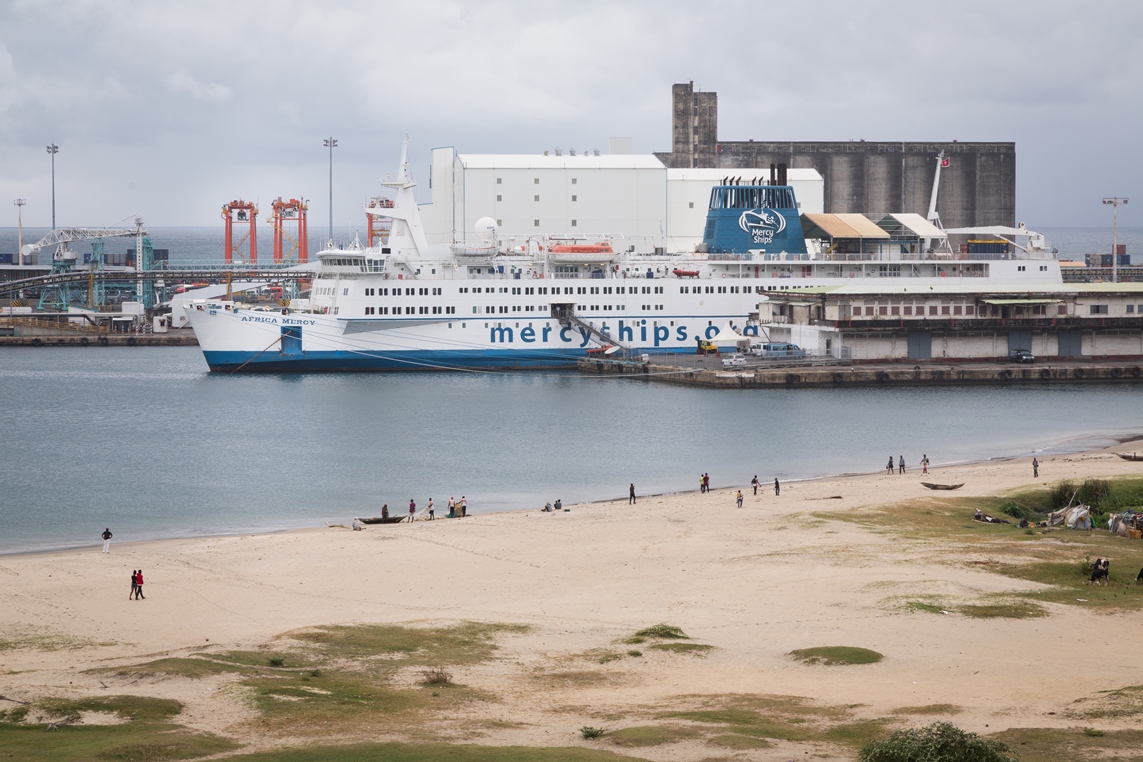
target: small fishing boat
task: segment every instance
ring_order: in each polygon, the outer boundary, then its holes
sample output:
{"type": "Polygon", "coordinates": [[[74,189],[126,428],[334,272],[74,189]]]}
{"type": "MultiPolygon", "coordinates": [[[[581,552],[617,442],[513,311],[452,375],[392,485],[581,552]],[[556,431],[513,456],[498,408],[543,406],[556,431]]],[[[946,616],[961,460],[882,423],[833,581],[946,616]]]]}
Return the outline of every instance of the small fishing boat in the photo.
{"type": "Polygon", "coordinates": [[[399,523],[407,517],[403,515],[398,515],[383,517],[361,518],[357,519],[364,524],[384,524],[399,523]]]}
{"type": "Polygon", "coordinates": [[[924,482],[920,483],[927,488],[934,490],[955,490],[964,486],[964,483],[954,484],[950,485],[924,482]]]}
{"type": "Polygon", "coordinates": [[[1135,453],[1128,454],[1124,453],[1116,453],[1121,459],[1129,461],[1143,462],[1143,456],[1135,453]]]}

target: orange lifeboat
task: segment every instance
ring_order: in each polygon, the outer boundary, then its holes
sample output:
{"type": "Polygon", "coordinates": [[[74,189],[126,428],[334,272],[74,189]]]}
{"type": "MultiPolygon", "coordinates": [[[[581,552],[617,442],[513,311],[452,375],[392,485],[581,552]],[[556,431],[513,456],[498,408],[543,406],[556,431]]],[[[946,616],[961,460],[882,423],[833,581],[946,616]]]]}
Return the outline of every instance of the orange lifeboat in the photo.
{"type": "Polygon", "coordinates": [[[693,270],[685,270],[678,268],[676,268],[671,271],[676,277],[683,278],[699,278],[699,271],[693,270]]]}
{"type": "Polygon", "coordinates": [[[608,242],[600,243],[558,244],[550,246],[548,251],[550,259],[554,262],[573,263],[586,263],[609,262],[616,258],[616,253],[608,242]]]}

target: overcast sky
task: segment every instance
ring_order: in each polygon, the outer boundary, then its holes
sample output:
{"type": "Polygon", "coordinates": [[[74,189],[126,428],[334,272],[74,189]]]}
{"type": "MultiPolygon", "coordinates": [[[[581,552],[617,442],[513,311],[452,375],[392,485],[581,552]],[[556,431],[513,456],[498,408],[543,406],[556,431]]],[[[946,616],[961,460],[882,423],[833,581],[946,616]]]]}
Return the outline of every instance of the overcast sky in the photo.
{"type": "MultiPolygon", "coordinates": [[[[469,153],[533,153],[556,147],[606,150],[609,136],[631,136],[635,152],[670,151],[671,83],[693,80],[697,88],[719,93],[719,133],[722,140],[984,140],[1017,142],[1018,218],[1032,226],[1110,225],[1110,211],[1099,203],[1103,195],[1135,196],[1143,165],[1139,150],[1143,86],[1143,1],[1028,1],[738,2],[623,2],[508,0],[501,2],[288,2],[132,2],[128,0],[1,0],[0,5],[0,204],[0,226],[15,226],[14,198],[26,197],[25,225],[50,225],[50,143],[56,143],[57,220],[60,225],[103,225],[141,214],[149,226],[220,225],[219,206],[237,196],[267,204],[278,195],[311,198],[311,226],[324,225],[328,214],[328,157],[322,138],[334,136],[334,224],[361,226],[361,202],[380,191],[375,179],[393,171],[406,132],[421,200],[427,200],[427,152],[438,145],[469,153]]],[[[1120,213],[1121,225],[1142,224],[1142,195],[1120,213]]]]}

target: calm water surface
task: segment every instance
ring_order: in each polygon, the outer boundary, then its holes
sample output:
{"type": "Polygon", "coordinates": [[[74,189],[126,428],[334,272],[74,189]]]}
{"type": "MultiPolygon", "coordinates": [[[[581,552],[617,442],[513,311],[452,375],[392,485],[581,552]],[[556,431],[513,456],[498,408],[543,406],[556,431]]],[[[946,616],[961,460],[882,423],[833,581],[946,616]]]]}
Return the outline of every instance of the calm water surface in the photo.
{"type": "Polygon", "coordinates": [[[879,469],[892,453],[914,466],[924,452],[935,463],[1046,453],[1113,443],[1113,439],[1143,432],[1143,412],[1138,385],[911,389],[703,390],[555,373],[505,374],[352,374],[258,376],[209,374],[197,347],[177,348],[6,348],[0,351],[0,419],[6,423],[0,443],[0,552],[94,543],[105,525],[121,540],[279,529],[379,513],[382,502],[397,510],[465,494],[474,511],[535,507],[558,497],[567,503],[625,496],[630,481],[643,493],[693,489],[701,471],[710,471],[714,486],[745,485],[755,473],[764,481],[879,469]]]}

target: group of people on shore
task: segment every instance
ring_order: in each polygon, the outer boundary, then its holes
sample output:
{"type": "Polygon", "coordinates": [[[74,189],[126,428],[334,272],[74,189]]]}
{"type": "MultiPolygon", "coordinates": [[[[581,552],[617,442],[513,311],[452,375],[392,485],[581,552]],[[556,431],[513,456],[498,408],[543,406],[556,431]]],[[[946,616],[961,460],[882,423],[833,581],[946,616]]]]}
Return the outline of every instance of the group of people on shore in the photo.
{"type": "MultiPolygon", "coordinates": [[[[896,464],[896,474],[906,474],[906,465],[903,455],[899,455],[896,464]]],[[[922,468],[921,475],[928,475],[929,460],[927,454],[923,454],[920,463],[922,468]]],[[[886,474],[890,475],[894,474],[894,466],[895,462],[893,456],[890,456],[886,468],[886,474]]]]}

